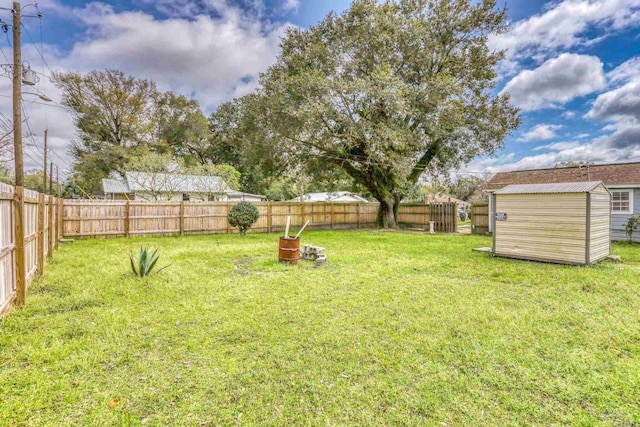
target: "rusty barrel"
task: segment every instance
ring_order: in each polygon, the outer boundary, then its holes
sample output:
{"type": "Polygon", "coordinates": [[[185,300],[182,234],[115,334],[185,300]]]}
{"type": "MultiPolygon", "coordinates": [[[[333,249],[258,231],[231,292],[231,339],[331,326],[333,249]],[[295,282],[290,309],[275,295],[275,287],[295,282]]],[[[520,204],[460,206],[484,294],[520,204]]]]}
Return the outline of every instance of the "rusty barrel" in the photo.
{"type": "Polygon", "coordinates": [[[292,238],[280,237],[279,242],[279,261],[291,265],[297,265],[300,255],[300,238],[292,238]]]}

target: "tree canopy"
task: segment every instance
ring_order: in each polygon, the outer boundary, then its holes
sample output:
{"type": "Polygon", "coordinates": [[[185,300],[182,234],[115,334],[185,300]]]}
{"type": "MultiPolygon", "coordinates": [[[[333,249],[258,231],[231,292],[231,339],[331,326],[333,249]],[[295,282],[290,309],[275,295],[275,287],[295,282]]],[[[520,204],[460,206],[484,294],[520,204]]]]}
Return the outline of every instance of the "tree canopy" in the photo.
{"type": "Polygon", "coordinates": [[[506,11],[497,9],[494,0],[475,2],[468,0],[405,0],[395,1],[357,0],[341,15],[330,14],[322,22],[308,29],[290,28],[282,42],[282,50],[276,62],[260,79],[261,87],[242,104],[244,115],[251,117],[254,144],[278,148],[278,158],[291,162],[300,162],[318,171],[326,171],[330,166],[344,171],[357,183],[363,186],[380,202],[379,223],[385,227],[395,227],[398,204],[425,170],[449,170],[480,155],[492,153],[502,146],[505,136],[519,125],[517,109],[510,105],[508,95],[496,95],[494,89],[497,75],[494,69],[504,53],[500,51],[491,51],[487,45],[487,35],[505,31],[506,11]]]}

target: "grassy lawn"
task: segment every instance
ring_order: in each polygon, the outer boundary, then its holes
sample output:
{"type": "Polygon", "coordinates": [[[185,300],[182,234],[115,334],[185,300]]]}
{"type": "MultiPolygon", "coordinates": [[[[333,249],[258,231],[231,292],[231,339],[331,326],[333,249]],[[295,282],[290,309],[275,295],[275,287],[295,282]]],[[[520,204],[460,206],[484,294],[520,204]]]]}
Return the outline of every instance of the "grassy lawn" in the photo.
{"type": "Polygon", "coordinates": [[[27,307],[0,321],[0,425],[439,425],[639,425],[640,413],[640,246],[613,245],[613,253],[623,256],[623,263],[606,262],[591,268],[549,265],[493,258],[469,249],[490,244],[488,237],[344,231],[305,233],[303,242],[326,246],[330,264],[320,269],[304,263],[297,267],[283,267],[276,262],[277,235],[232,235],[78,241],[65,245],[47,267],[45,278],[31,286],[27,307]],[[127,251],[142,244],[160,246],[163,256],[159,264],[172,263],[168,270],[142,281],[129,274],[127,251]]]}

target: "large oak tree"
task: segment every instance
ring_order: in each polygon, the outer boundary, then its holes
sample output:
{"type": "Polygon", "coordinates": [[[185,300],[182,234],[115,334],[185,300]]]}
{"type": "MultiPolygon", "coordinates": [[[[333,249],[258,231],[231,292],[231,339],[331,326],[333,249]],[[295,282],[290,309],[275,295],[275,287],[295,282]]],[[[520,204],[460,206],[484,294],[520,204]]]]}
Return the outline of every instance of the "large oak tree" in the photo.
{"type": "Polygon", "coordinates": [[[445,0],[402,0],[396,1],[356,0],[348,10],[339,16],[331,14],[317,25],[308,29],[290,29],[282,43],[282,51],[276,62],[261,78],[261,87],[251,100],[251,112],[266,141],[276,141],[283,154],[296,157],[325,169],[330,165],[343,169],[358,183],[366,187],[380,203],[379,225],[395,228],[398,205],[408,190],[426,169],[448,170],[483,154],[492,153],[502,146],[505,136],[519,125],[517,110],[509,103],[508,95],[495,95],[496,67],[504,52],[490,50],[487,44],[487,35],[505,31],[506,12],[496,8],[495,1],[445,0]]]}

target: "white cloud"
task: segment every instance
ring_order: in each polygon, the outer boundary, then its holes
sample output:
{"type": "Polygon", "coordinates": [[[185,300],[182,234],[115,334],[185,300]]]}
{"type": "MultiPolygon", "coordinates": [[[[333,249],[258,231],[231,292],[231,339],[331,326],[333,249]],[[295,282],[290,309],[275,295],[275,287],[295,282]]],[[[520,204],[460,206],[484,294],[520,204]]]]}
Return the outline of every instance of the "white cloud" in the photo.
{"type": "Polygon", "coordinates": [[[283,7],[284,10],[287,11],[294,10],[298,10],[298,9],[300,5],[300,0],[284,0],[283,7]]]}
{"type": "Polygon", "coordinates": [[[613,121],[631,123],[640,123],[640,79],[637,81],[633,81],[622,86],[602,94],[597,97],[591,109],[586,115],[586,117],[597,121],[613,121]]]}
{"type": "Polygon", "coordinates": [[[81,9],[72,11],[86,27],[86,39],[75,44],[68,54],[58,58],[57,63],[61,68],[83,72],[93,69],[116,68],[141,78],[150,78],[157,82],[161,89],[170,89],[187,95],[194,94],[206,110],[211,110],[220,103],[245,94],[255,87],[259,74],[264,71],[274,62],[279,50],[280,39],[284,34],[287,24],[272,25],[245,13],[221,0],[210,0],[207,6],[216,8],[216,16],[202,14],[189,19],[180,18],[158,19],[141,12],[115,12],[112,7],[104,4],[92,3],[81,9]]]}
{"type": "Polygon", "coordinates": [[[556,108],[570,101],[576,97],[586,95],[603,88],[606,84],[603,69],[603,65],[599,58],[595,56],[564,53],[553,59],[548,60],[536,69],[523,71],[507,83],[502,92],[507,92],[511,95],[511,99],[514,104],[526,111],[544,108],[556,108]]]}
{"type": "Polygon", "coordinates": [[[589,37],[586,32],[592,27],[597,28],[607,35],[627,27],[640,25],[640,0],[567,0],[554,3],[550,3],[550,7],[543,13],[515,22],[507,33],[492,36],[489,41],[492,47],[498,49],[508,49],[508,57],[523,55],[530,57],[537,56],[543,60],[549,52],[597,42],[602,39],[603,35],[589,37]]]}
{"type": "Polygon", "coordinates": [[[521,137],[517,140],[525,142],[547,140],[552,139],[557,137],[555,131],[560,129],[564,126],[560,125],[544,124],[538,124],[532,128],[521,137]]]}
{"type": "Polygon", "coordinates": [[[535,147],[533,151],[540,151],[544,150],[553,151],[559,152],[560,151],[578,148],[582,144],[578,141],[569,141],[567,142],[560,142],[539,146],[535,147]]]}
{"type": "Polygon", "coordinates": [[[568,110],[564,112],[561,115],[562,118],[569,119],[575,118],[577,115],[578,114],[574,111],[568,110]]]}
{"type": "Polygon", "coordinates": [[[614,69],[607,73],[607,78],[610,84],[619,84],[628,82],[636,79],[640,79],[640,56],[635,56],[626,61],[614,69]]]}

